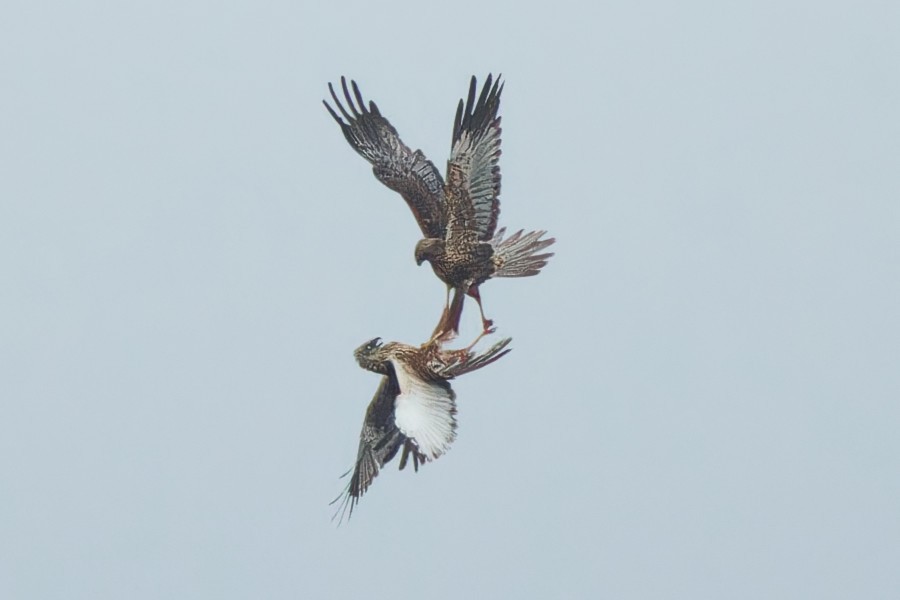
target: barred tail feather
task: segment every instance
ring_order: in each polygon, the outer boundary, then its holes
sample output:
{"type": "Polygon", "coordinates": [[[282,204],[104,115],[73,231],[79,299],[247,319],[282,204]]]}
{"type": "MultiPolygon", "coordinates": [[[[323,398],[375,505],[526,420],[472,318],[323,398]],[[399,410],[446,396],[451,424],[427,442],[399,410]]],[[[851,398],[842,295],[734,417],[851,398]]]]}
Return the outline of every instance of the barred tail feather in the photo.
{"type": "Polygon", "coordinates": [[[491,241],[494,251],[493,260],[497,268],[491,277],[523,277],[537,275],[554,253],[534,254],[555,242],[555,238],[539,239],[548,232],[541,230],[523,234],[524,229],[514,233],[504,240],[505,228],[500,228],[496,233],[491,241]]]}
{"type": "Polygon", "coordinates": [[[449,377],[456,377],[484,367],[493,363],[511,351],[507,346],[513,339],[508,337],[496,343],[486,351],[479,354],[469,354],[465,360],[448,365],[442,373],[449,377]]]}
{"type": "Polygon", "coordinates": [[[511,349],[507,347],[513,338],[507,337],[494,344],[490,349],[480,353],[474,353],[470,349],[448,350],[441,351],[439,357],[433,364],[435,374],[444,379],[449,380],[482,368],[493,363],[509,353],[511,349]]]}

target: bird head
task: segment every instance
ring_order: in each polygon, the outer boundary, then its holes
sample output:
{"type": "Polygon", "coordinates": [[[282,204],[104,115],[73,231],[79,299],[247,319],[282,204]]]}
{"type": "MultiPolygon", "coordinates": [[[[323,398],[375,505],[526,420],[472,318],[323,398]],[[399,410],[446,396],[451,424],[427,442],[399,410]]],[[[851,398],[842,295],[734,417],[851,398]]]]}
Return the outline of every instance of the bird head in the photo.
{"type": "Polygon", "coordinates": [[[442,239],[434,238],[427,238],[419,240],[415,248],[415,258],[417,265],[421,266],[422,263],[426,260],[430,261],[444,251],[444,242],[442,239]]]}
{"type": "Polygon", "coordinates": [[[360,366],[364,369],[382,374],[386,371],[384,358],[379,353],[383,346],[380,336],[373,339],[363,344],[354,351],[354,356],[360,366]]]}

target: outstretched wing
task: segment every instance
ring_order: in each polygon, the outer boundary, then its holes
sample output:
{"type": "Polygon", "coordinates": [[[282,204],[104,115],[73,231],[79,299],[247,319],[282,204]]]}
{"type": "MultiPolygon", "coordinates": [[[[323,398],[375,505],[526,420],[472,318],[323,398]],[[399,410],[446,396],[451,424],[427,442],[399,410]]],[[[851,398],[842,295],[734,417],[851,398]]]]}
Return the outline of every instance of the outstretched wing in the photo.
{"type": "Polygon", "coordinates": [[[341,521],[348,510],[347,519],[351,516],[355,506],[378,474],[382,466],[394,458],[397,452],[407,441],[396,425],[393,414],[394,402],[400,391],[396,378],[385,375],[382,379],[373,399],[367,410],[361,433],[357,459],[349,481],[344,491],[331,503],[340,502],[335,518],[339,513],[341,521]]]}
{"type": "Polygon", "coordinates": [[[447,169],[446,195],[448,219],[447,228],[447,238],[466,237],[484,241],[490,240],[496,228],[500,209],[499,200],[501,178],[499,164],[501,137],[500,119],[498,112],[503,85],[499,76],[492,86],[492,78],[489,74],[476,103],[476,78],[472,76],[468,97],[465,103],[460,99],[454,123],[452,149],[447,169]]]}
{"type": "Polygon", "coordinates": [[[351,81],[353,97],[350,92],[345,77],[340,77],[347,108],[342,103],[330,82],[328,86],[333,100],[342,117],[323,99],[323,104],[341,128],[345,137],[351,146],[373,166],[373,171],[377,179],[402,195],[412,211],[425,237],[444,238],[446,221],[443,197],[443,181],[439,172],[420,150],[412,151],[401,140],[395,128],[380,113],[375,103],[370,101],[367,107],[355,81],[351,81]]]}
{"type": "Polygon", "coordinates": [[[456,438],[456,414],[455,393],[447,382],[435,376],[430,380],[423,379],[402,360],[390,359],[399,384],[400,392],[395,401],[395,415],[396,425],[404,436],[409,438],[427,459],[436,459],[448,450],[450,445],[456,438]]]}
{"type": "MultiPolygon", "coordinates": [[[[401,391],[397,377],[393,374],[383,376],[372,402],[368,406],[361,433],[357,459],[348,483],[344,490],[331,504],[341,501],[334,516],[343,521],[345,515],[349,519],[360,498],[367,490],[384,465],[391,461],[402,447],[403,451],[399,468],[403,470],[411,456],[416,471],[428,459],[418,448],[414,441],[407,437],[396,424],[394,412],[395,403],[401,391]]],[[[344,476],[350,474],[349,470],[344,476]]]]}

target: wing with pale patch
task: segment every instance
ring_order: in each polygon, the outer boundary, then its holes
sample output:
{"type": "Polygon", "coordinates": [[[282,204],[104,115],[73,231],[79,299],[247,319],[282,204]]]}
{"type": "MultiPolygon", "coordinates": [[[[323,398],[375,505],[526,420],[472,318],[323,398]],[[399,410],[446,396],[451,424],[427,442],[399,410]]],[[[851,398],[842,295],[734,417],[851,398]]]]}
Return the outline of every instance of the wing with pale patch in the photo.
{"type": "Polygon", "coordinates": [[[435,459],[447,451],[456,436],[456,415],[455,394],[447,382],[440,379],[424,380],[402,361],[392,359],[391,363],[395,371],[400,390],[395,402],[395,422],[400,431],[413,442],[421,453],[429,459],[435,459]]]}
{"type": "Polygon", "coordinates": [[[489,74],[476,103],[476,78],[472,78],[468,97],[465,103],[460,99],[454,123],[451,157],[448,162],[446,189],[448,239],[458,236],[470,236],[474,233],[475,238],[482,241],[490,240],[496,229],[500,209],[499,200],[501,178],[499,164],[501,137],[500,119],[498,112],[503,85],[499,78],[492,84],[492,78],[489,74]]]}
{"type": "Polygon", "coordinates": [[[367,107],[355,81],[351,81],[353,96],[348,87],[346,79],[342,76],[341,81],[346,108],[329,82],[329,91],[340,115],[324,100],[324,105],[341,128],[345,137],[352,147],[372,165],[375,176],[389,188],[400,193],[412,211],[425,237],[444,238],[446,224],[445,209],[443,197],[443,181],[437,169],[419,150],[413,151],[402,142],[395,128],[380,113],[375,103],[370,101],[367,107]]]}

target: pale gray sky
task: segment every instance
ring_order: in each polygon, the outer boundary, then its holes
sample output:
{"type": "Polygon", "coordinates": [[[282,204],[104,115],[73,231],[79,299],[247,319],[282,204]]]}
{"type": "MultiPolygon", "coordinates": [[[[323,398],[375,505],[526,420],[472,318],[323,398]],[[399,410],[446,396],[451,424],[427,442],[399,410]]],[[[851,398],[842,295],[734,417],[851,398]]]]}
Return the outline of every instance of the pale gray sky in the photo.
{"type": "MultiPolygon", "coordinates": [[[[206,2],[6,3],[0,23],[0,597],[9,599],[304,598],[900,598],[900,174],[900,7],[892,2],[717,2],[521,3],[206,2]],[[460,436],[449,454],[415,474],[388,466],[347,525],[335,529],[329,505],[355,455],[359,428],[379,378],[356,367],[351,350],[371,337],[419,343],[431,332],[443,301],[443,284],[412,259],[419,231],[400,197],[378,183],[322,107],[327,81],[353,76],[410,144],[442,167],[449,150],[453,112],[471,76],[504,73],[502,225],[547,230],[558,239],[555,258],[537,279],[491,281],[482,288],[486,311],[514,341],[509,357],[458,381],[460,436]]],[[[477,310],[468,310],[463,338],[477,329],[477,310]]]]}

